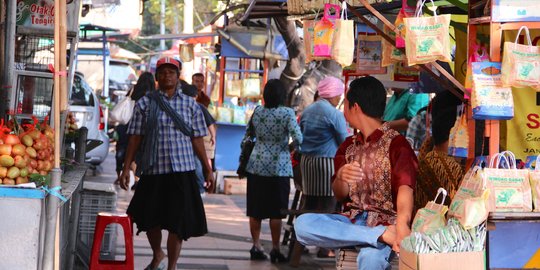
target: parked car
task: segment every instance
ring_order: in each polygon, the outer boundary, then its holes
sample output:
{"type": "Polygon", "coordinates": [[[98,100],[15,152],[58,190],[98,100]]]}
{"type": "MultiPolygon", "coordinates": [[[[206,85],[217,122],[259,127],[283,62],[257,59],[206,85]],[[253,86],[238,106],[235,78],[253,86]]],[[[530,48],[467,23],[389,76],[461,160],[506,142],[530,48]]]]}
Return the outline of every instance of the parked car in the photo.
{"type": "Polygon", "coordinates": [[[76,72],[74,77],[71,96],[70,99],[70,110],[73,114],[79,127],[86,127],[88,130],[88,140],[90,140],[88,146],[95,146],[95,144],[100,142],[100,144],[86,153],[86,162],[87,162],[93,165],[99,165],[105,160],[109,152],[109,137],[108,137],[105,129],[104,114],[99,99],[92,89],[84,79],[83,74],[76,72]]]}

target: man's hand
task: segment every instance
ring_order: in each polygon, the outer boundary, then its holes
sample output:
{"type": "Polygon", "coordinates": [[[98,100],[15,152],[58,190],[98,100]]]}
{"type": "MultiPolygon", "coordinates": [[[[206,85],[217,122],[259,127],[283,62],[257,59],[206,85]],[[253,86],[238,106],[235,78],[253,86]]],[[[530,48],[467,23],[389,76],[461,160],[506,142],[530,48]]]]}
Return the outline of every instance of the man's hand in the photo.
{"type": "Polygon", "coordinates": [[[217,143],[216,142],[215,136],[211,136],[210,141],[212,146],[213,146],[217,143]]]}
{"type": "Polygon", "coordinates": [[[400,245],[402,240],[406,237],[410,235],[411,231],[408,225],[404,224],[398,224],[396,227],[397,232],[396,239],[393,245],[392,246],[393,251],[394,251],[397,253],[401,252],[400,251],[400,245]]]}
{"type": "Polygon", "coordinates": [[[365,175],[361,168],[359,163],[355,161],[353,163],[347,164],[342,167],[341,172],[340,179],[350,185],[361,180],[365,178],[365,175]]]}
{"type": "Polygon", "coordinates": [[[207,191],[211,191],[213,187],[214,177],[214,175],[212,171],[210,171],[206,173],[205,183],[205,187],[207,191]]]}
{"type": "Polygon", "coordinates": [[[119,179],[120,181],[120,187],[125,190],[128,190],[129,186],[130,178],[130,169],[125,166],[119,179]]]}

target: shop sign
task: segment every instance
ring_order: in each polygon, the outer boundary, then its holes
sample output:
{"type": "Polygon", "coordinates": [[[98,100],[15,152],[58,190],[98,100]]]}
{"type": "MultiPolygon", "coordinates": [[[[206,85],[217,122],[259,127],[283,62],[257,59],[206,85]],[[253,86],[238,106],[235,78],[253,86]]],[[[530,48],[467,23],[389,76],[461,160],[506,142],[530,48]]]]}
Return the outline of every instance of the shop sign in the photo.
{"type": "Polygon", "coordinates": [[[536,21],[540,21],[540,9],[538,8],[539,0],[493,0],[492,17],[492,21],[499,22],[513,22],[536,21]]]}
{"type": "MultiPolygon", "coordinates": [[[[17,9],[16,22],[17,26],[22,26],[33,29],[41,29],[39,30],[47,29],[54,30],[55,13],[54,2],[53,0],[17,0],[17,9]]],[[[78,14],[80,2],[79,0],[68,2],[67,7],[67,31],[78,31],[78,14]]]]}

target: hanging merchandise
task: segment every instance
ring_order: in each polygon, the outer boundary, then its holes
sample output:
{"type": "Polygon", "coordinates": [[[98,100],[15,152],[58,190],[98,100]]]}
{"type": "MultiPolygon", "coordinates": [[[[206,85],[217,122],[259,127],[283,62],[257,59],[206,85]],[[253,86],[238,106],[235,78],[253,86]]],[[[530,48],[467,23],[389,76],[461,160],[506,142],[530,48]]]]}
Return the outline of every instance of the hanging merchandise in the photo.
{"type": "MultiPolygon", "coordinates": [[[[411,18],[404,18],[406,33],[405,39],[406,43],[406,54],[408,61],[408,65],[425,64],[438,60],[446,62],[450,62],[451,60],[450,50],[449,27],[451,15],[437,15],[436,10],[433,17],[421,17],[422,8],[427,0],[423,0],[417,8],[415,17],[411,18]]],[[[433,0],[430,2],[434,5],[433,0]]]]}
{"type": "Polygon", "coordinates": [[[476,166],[471,168],[464,177],[450,205],[448,213],[449,217],[453,217],[457,218],[463,227],[469,229],[479,225],[487,219],[489,212],[488,202],[489,198],[489,194],[483,174],[482,168],[476,166]]]}
{"type": "Polygon", "coordinates": [[[467,65],[467,68],[465,82],[464,87],[471,92],[472,92],[473,79],[472,76],[472,63],[477,62],[488,62],[489,60],[489,55],[486,48],[477,44],[472,45],[473,49],[473,53],[469,58],[467,65]],[[478,52],[481,51],[481,54],[478,52]]]}
{"type": "Polygon", "coordinates": [[[306,54],[306,63],[308,63],[315,59],[313,55],[314,46],[313,48],[314,33],[315,21],[313,20],[304,20],[303,23],[303,34],[304,46],[306,54]]]}
{"type": "Polygon", "coordinates": [[[532,201],[533,199],[534,212],[540,212],[540,156],[539,154],[536,158],[534,169],[530,171],[530,183],[532,191],[532,201]]]}
{"type": "Polygon", "coordinates": [[[260,97],[261,93],[261,82],[259,78],[246,78],[242,80],[242,86],[241,97],[244,98],[249,98],[260,97]]]}
{"type": "Polygon", "coordinates": [[[495,212],[532,212],[532,201],[531,188],[529,180],[529,171],[525,169],[517,169],[515,155],[509,151],[504,151],[493,156],[490,161],[489,168],[484,168],[484,176],[487,181],[487,185],[490,191],[490,211],[495,212]]]}
{"type": "Polygon", "coordinates": [[[230,108],[222,107],[218,107],[217,110],[217,121],[220,122],[228,123],[232,123],[233,119],[233,110],[230,108]]]}
{"type": "Polygon", "coordinates": [[[327,59],[331,59],[332,47],[332,43],[335,30],[334,29],[334,24],[335,20],[339,19],[340,6],[331,4],[325,4],[324,9],[324,14],[322,19],[315,24],[314,31],[315,35],[313,40],[314,46],[313,55],[317,57],[323,57],[327,59]],[[335,13],[333,16],[331,13],[333,9],[335,13]]]}
{"type": "MultiPolygon", "coordinates": [[[[382,67],[386,67],[393,64],[394,63],[402,61],[406,61],[405,53],[404,53],[389,42],[383,39],[382,42],[382,51],[383,49],[381,64],[382,67]]],[[[396,33],[392,31],[385,25],[383,29],[386,34],[395,39],[397,39],[396,33]]]]}
{"type": "Polygon", "coordinates": [[[418,210],[414,218],[411,228],[413,232],[425,232],[427,233],[432,232],[445,226],[446,222],[445,215],[448,210],[448,208],[444,203],[447,195],[447,191],[443,188],[439,188],[434,200],[427,203],[425,207],[418,210]],[[437,203],[437,199],[442,193],[442,199],[440,204],[437,203]]]}
{"type": "Polygon", "coordinates": [[[382,66],[382,41],[381,36],[370,33],[363,32],[365,33],[358,33],[357,60],[357,73],[370,74],[386,74],[386,68],[382,66]]]}
{"type": "Polygon", "coordinates": [[[131,95],[133,91],[130,91],[123,99],[116,104],[110,112],[110,120],[114,122],[118,122],[119,124],[124,125],[128,123],[132,117],[135,104],[135,101],[131,99],[131,95]]]}
{"type": "Polygon", "coordinates": [[[511,87],[502,87],[501,76],[501,63],[495,62],[478,62],[472,63],[473,73],[473,88],[471,102],[472,104],[473,118],[477,120],[505,120],[512,119],[514,115],[514,105],[511,87]]]}
{"type": "Polygon", "coordinates": [[[238,124],[245,125],[246,123],[246,112],[244,107],[239,106],[235,106],[232,110],[233,110],[233,122],[234,124],[238,124]]]}
{"type": "Polygon", "coordinates": [[[397,15],[396,20],[394,24],[399,33],[396,38],[395,47],[398,48],[405,48],[405,42],[406,30],[405,26],[404,19],[405,18],[409,17],[406,13],[402,7],[397,15]]]}
{"type": "Polygon", "coordinates": [[[347,20],[347,2],[343,1],[342,3],[340,19],[336,20],[334,28],[335,32],[333,37],[332,54],[332,59],[339,63],[343,67],[349,66],[353,62],[354,56],[354,47],[355,42],[354,31],[354,20],[347,20]]]}
{"type": "Polygon", "coordinates": [[[469,141],[467,119],[466,111],[463,107],[459,114],[453,127],[450,131],[449,138],[448,155],[463,158],[468,158],[468,145],[469,141]]]}
{"type": "MultiPolygon", "coordinates": [[[[393,81],[408,82],[419,82],[420,74],[420,73],[419,69],[415,66],[410,67],[408,66],[403,62],[398,62],[393,65],[392,79],[393,81]]],[[[422,92],[425,93],[427,92],[422,92]]]]}
{"type": "Polygon", "coordinates": [[[242,80],[236,79],[231,79],[233,80],[228,80],[226,85],[225,94],[228,96],[235,97],[239,97],[241,96],[242,86],[242,80]]]}
{"type": "Polygon", "coordinates": [[[194,48],[193,44],[180,44],[179,47],[179,55],[182,62],[191,62],[194,58],[194,48]]]}
{"type": "Polygon", "coordinates": [[[533,46],[530,35],[529,30],[526,26],[522,26],[519,30],[514,43],[510,42],[504,42],[504,50],[502,66],[502,82],[504,86],[527,87],[531,87],[540,91],[540,46],[533,46]],[[525,30],[525,34],[529,45],[518,44],[518,39],[522,30],[525,30]]]}

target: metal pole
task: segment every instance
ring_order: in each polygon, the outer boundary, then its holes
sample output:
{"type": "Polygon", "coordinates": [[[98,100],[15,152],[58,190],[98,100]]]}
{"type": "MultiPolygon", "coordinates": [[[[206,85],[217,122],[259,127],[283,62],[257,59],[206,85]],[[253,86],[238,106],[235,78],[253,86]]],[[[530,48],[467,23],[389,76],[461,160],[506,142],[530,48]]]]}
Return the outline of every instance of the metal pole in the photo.
{"type": "MultiPolygon", "coordinates": [[[[79,218],[81,199],[81,194],[84,181],[84,176],[79,185],[75,191],[71,199],[72,201],[68,237],[68,250],[67,254],[68,258],[67,260],[66,269],[74,269],[74,265],[77,247],[77,238],[78,232],[79,218]]],[[[75,145],[75,159],[78,163],[83,164],[85,160],[86,150],[86,145],[88,130],[86,127],[81,127],[79,130],[79,136],[77,141],[75,145]]]]}
{"type": "MultiPolygon", "coordinates": [[[[55,240],[56,232],[56,225],[58,211],[59,199],[54,196],[48,195],[47,199],[46,208],[46,219],[44,247],[43,264],[43,270],[52,270],[54,265],[55,240]]],[[[52,178],[52,182],[51,187],[55,187],[60,185],[61,177],[61,171],[58,167],[53,169],[52,169],[50,173],[52,178]]]]}
{"type": "MultiPolygon", "coordinates": [[[[184,0],[183,23],[183,33],[188,34],[189,34],[194,32],[193,27],[193,21],[194,1],[192,0],[184,0]]],[[[191,62],[183,63],[182,72],[186,79],[189,79],[191,82],[191,75],[193,74],[194,66],[195,61],[192,60],[191,62]]]]}
{"type": "MultiPolygon", "coordinates": [[[[160,21],[160,33],[161,35],[165,34],[165,0],[161,0],[161,4],[160,21]]],[[[162,51],[166,50],[165,44],[165,40],[161,38],[160,43],[160,48],[162,51]]]]}
{"type": "Polygon", "coordinates": [[[15,51],[16,25],[17,4],[17,0],[8,0],[6,8],[5,39],[4,64],[3,68],[2,85],[2,89],[0,89],[0,116],[5,116],[5,114],[8,109],[9,104],[11,104],[12,100],[12,93],[13,95],[12,85],[14,73],[15,51]]]}

